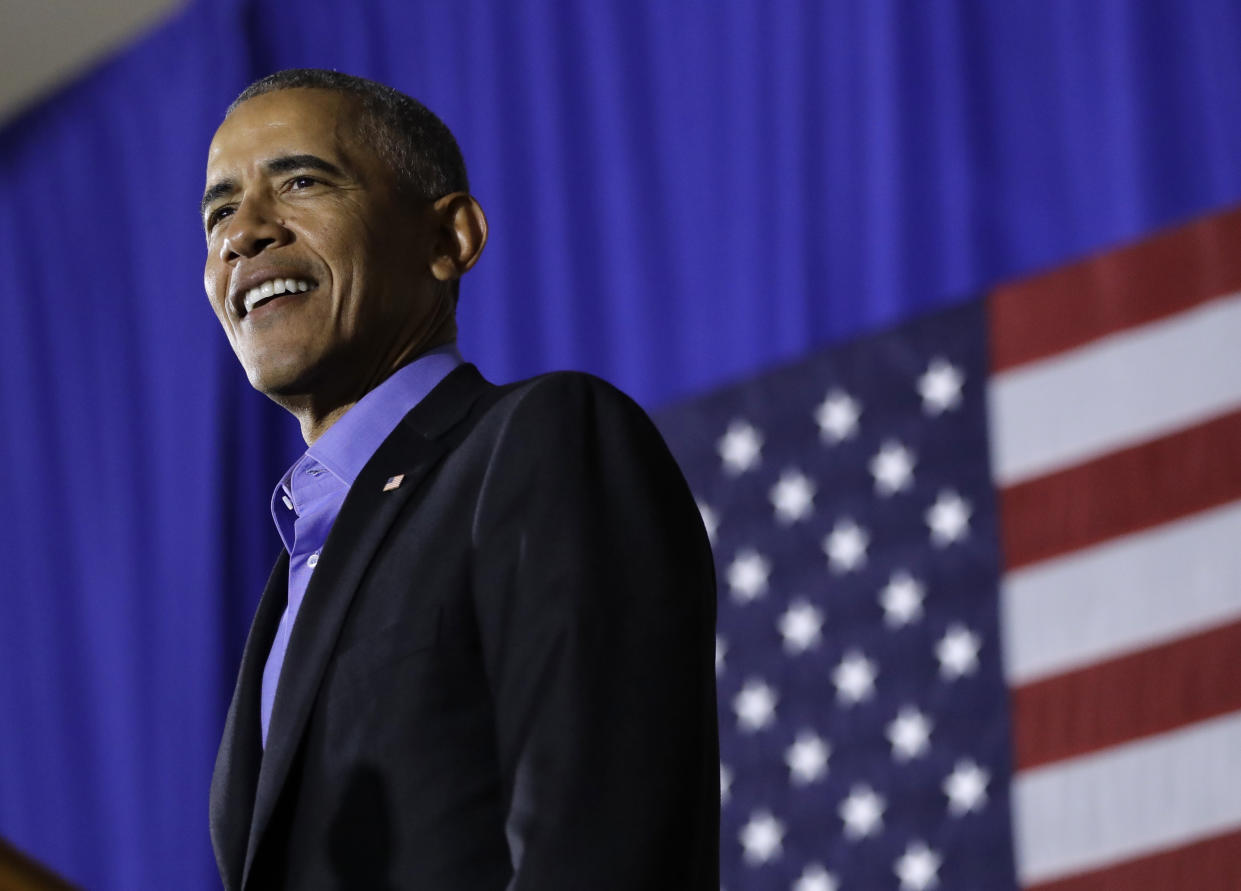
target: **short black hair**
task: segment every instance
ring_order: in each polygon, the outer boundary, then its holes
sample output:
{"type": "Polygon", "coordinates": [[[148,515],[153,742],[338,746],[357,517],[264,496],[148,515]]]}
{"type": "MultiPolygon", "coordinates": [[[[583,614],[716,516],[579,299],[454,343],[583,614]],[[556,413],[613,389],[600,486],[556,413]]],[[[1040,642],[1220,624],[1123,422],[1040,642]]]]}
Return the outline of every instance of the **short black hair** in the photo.
{"type": "Polygon", "coordinates": [[[250,84],[229,106],[226,116],[247,100],[271,92],[302,88],[329,90],[354,97],[359,101],[365,137],[375,145],[380,157],[389,163],[396,175],[400,191],[413,201],[434,200],[453,192],[469,192],[465,163],[455,138],[443,121],[417,100],[391,87],[365,78],[325,69],[286,69],[266,76],[250,84]]]}

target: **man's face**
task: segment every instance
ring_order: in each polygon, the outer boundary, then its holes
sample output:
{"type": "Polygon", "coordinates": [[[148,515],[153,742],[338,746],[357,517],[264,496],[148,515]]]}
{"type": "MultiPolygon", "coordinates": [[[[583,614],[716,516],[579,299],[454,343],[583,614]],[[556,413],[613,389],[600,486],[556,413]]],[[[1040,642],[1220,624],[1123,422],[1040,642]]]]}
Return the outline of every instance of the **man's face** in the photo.
{"type": "Polygon", "coordinates": [[[359,112],[353,98],[326,90],[294,89],[260,95],[239,105],[221,126],[210,145],[203,213],[208,248],[203,280],[209,300],[253,386],[282,402],[303,397],[324,402],[356,400],[399,365],[411,348],[444,322],[448,298],[427,270],[435,231],[431,214],[400,202],[394,173],[361,138],[359,112]]]}

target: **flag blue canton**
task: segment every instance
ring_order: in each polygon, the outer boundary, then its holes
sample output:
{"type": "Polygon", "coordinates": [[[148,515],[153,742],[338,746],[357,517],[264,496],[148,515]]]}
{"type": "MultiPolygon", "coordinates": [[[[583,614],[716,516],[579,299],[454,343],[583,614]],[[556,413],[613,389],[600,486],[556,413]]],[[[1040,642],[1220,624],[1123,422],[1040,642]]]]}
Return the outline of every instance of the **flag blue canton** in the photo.
{"type": "Polygon", "coordinates": [[[658,420],[693,489],[712,539],[719,582],[717,662],[721,740],[721,876],[725,889],[999,889],[1015,887],[1009,808],[1010,726],[997,620],[1000,557],[995,495],[989,468],[985,401],[987,365],[984,307],[978,300],[883,334],[841,346],[666,411],[658,420]]]}

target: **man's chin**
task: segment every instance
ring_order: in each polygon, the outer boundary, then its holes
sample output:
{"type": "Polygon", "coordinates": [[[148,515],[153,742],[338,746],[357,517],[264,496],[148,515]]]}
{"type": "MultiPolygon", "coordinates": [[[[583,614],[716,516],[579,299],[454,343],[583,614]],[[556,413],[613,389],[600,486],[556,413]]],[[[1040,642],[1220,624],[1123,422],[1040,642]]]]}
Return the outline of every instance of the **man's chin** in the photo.
{"type": "Polygon", "coordinates": [[[273,367],[262,364],[244,366],[248,379],[252,387],[277,402],[300,398],[313,391],[312,376],[308,374],[304,368],[284,366],[273,367]]]}
{"type": "Polygon", "coordinates": [[[312,406],[331,404],[339,395],[340,386],[344,378],[339,372],[332,373],[326,360],[315,363],[305,362],[256,363],[244,365],[249,382],[253,388],[281,406],[296,414],[312,406]]]}

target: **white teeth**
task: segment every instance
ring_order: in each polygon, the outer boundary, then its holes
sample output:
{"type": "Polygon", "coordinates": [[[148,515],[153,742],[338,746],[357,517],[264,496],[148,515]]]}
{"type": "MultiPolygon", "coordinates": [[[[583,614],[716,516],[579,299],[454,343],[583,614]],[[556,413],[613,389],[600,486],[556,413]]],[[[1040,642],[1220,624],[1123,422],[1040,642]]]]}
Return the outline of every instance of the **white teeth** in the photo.
{"type": "Polygon", "coordinates": [[[314,286],[309,281],[290,278],[280,278],[266,281],[248,290],[244,298],[244,307],[246,312],[251,311],[258,303],[271,297],[287,293],[304,292],[309,290],[314,286]]]}

